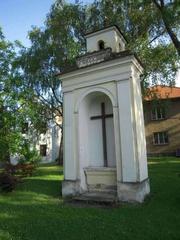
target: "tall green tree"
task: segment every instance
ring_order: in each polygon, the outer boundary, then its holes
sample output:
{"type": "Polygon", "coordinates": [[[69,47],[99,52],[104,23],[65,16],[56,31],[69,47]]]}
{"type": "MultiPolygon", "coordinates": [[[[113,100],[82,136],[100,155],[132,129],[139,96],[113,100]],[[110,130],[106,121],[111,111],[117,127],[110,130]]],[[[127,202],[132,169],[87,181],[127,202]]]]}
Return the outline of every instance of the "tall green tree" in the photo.
{"type": "Polygon", "coordinates": [[[91,13],[88,19],[89,25],[92,30],[99,28],[99,24],[102,27],[108,26],[114,24],[118,25],[127,38],[129,43],[128,46],[132,51],[136,52],[143,63],[145,68],[144,77],[144,81],[147,85],[150,83],[156,83],[159,81],[164,84],[175,84],[175,75],[178,67],[179,55],[179,42],[178,35],[180,31],[179,27],[180,21],[180,10],[178,1],[167,1],[163,0],[159,1],[145,0],[100,0],[95,2],[88,8],[91,13]],[[93,22],[95,18],[97,20],[93,22]]]}
{"type": "Polygon", "coordinates": [[[18,104],[19,92],[20,88],[17,86],[21,85],[20,79],[14,66],[14,61],[16,54],[13,44],[7,41],[3,35],[3,34],[0,28],[0,160],[9,161],[10,153],[14,151],[18,146],[20,140],[20,136],[17,131],[19,123],[19,117],[21,109],[20,101],[18,104]]]}
{"type": "Polygon", "coordinates": [[[14,136],[14,131],[16,119],[14,112],[18,107],[16,99],[16,90],[13,83],[17,81],[15,74],[16,73],[12,70],[13,68],[13,62],[15,55],[15,53],[13,45],[7,41],[5,39],[1,30],[0,28],[0,156],[1,160],[9,160],[10,154],[9,150],[10,146],[12,146],[10,142],[13,137],[14,139],[14,143],[15,143],[18,136],[14,136]]]}
{"type": "Polygon", "coordinates": [[[30,129],[36,128],[40,130],[40,132],[43,125],[47,121],[43,111],[44,106],[36,97],[34,93],[33,89],[27,88],[24,79],[24,74],[21,69],[19,63],[19,54],[18,49],[24,49],[22,45],[18,41],[14,43],[7,41],[3,35],[1,28],[0,30],[0,161],[9,161],[11,154],[19,153],[22,149],[25,139],[22,133],[22,129],[25,123],[29,121],[30,129]]]}
{"type": "Polygon", "coordinates": [[[43,28],[33,27],[29,34],[29,38],[31,42],[30,48],[22,48],[18,63],[22,70],[23,74],[24,84],[28,92],[33,93],[29,95],[30,100],[37,99],[42,105],[45,118],[54,119],[57,115],[62,117],[62,103],[61,84],[59,80],[56,76],[57,73],[63,71],[64,68],[69,67],[74,64],[75,57],[85,52],[85,41],[84,36],[86,32],[99,29],[114,24],[118,25],[128,40],[128,48],[137,53],[145,67],[143,79],[146,86],[150,83],[156,83],[160,81],[165,84],[174,84],[177,65],[179,58],[179,42],[178,38],[179,26],[179,8],[178,1],[138,0],[95,0],[92,4],[84,5],[79,0],[74,4],[69,4],[62,0],[56,0],[48,14],[43,28]]]}
{"type": "MultiPolygon", "coordinates": [[[[46,117],[47,121],[55,119],[57,117],[62,117],[62,101],[61,84],[59,80],[55,75],[67,66],[71,67],[73,64],[76,56],[80,53],[85,51],[85,44],[83,36],[85,24],[85,7],[78,4],[67,4],[61,1],[57,1],[52,7],[50,12],[48,15],[43,29],[35,27],[29,32],[29,37],[31,41],[31,47],[27,49],[23,48],[21,49],[21,53],[17,62],[21,68],[23,73],[24,84],[29,91],[27,92],[33,92],[33,98],[35,98],[43,105],[43,112],[46,117]]],[[[62,124],[58,125],[62,130],[62,124]]],[[[60,152],[62,149],[62,145],[61,143],[60,152]]],[[[29,94],[30,99],[32,98],[29,94]]]]}
{"type": "Polygon", "coordinates": [[[180,20],[180,5],[178,0],[171,1],[159,0],[153,0],[154,6],[156,6],[157,10],[157,14],[161,15],[160,16],[160,19],[162,23],[164,30],[169,36],[173,44],[177,51],[179,56],[180,56],[180,41],[177,36],[180,30],[179,28],[180,20]]]}

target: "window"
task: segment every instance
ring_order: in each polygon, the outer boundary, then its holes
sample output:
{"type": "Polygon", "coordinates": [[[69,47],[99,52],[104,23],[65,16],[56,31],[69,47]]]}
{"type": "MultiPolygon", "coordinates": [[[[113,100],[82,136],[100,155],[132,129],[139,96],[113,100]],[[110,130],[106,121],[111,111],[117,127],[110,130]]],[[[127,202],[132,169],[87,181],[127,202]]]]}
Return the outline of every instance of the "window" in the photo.
{"type": "Polygon", "coordinates": [[[152,109],[151,114],[151,119],[154,120],[160,120],[165,119],[165,109],[162,107],[156,107],[152,109]]]}
{"type": "Polygon", "coordinates": [[[100,40],[98,43],[99,50],[103,50],[105,48],[105,44],[104,41],[100,40]]]}
{"type": "Polygon", "coordinates": [[[167,132],[155,132],[154,134],[153,132],[154,143],[155,145],[159,145],[168,144],[169,140],[168,142],[168,136],[167,132]]]}
{"type": "Polygon", "coordinates": [[[44,157],[45,156],[47,156],[47,145],[46,144],[42,144],[41,146],[40,144],[40,155],[44,157]]]}

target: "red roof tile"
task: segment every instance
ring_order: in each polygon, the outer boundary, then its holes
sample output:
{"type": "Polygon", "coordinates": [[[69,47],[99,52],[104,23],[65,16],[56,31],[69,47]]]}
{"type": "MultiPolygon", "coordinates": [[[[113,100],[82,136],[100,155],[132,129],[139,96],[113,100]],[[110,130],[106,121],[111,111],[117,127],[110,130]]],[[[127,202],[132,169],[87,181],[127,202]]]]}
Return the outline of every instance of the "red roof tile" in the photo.
{"type": "Polygon", "coordinates": [[[180,87],[172,87],[166,86],[159,85],[152,87],[147,90],[147,95],[144,99],[147,101],[149,101],[153,99],[167,99],[176,98],[180,98],[180,87]]]}

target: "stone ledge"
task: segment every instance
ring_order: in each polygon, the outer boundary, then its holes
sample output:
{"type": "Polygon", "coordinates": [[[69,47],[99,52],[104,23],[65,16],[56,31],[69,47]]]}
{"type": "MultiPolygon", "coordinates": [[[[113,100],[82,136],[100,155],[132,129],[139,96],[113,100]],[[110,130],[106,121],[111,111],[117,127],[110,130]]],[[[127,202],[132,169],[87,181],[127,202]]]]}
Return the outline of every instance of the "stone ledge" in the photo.
{"type": "Polygon", "coordinates": [[[91,202],[100,203],[113,203],[117,202],[117,195],[115,194],[102,193],[98,192],[99,193],[95,192],[87,192],[78,196],[73,197],[72,200],[79,201],[91,202]]]}
{"type": "Polygon", "coordinates": [[[117,193],[117,187],[116,185],[110,186],[112,185],[97,184],[90,184],[92,185],[88,185],[88,191],[91,192],[102,193],[100,192],[105,193],[111,194],[112,192],[113,194],[116,193],[117,193]]]}
{"type": "Polygon", "coordinates": [[[87,172],[93,172],[91,171],[96,172],[116,172],[117,171],[116,168],[110,167],[87,167],[83,169],[87,172]]]}
{"type": "Polygon", "coordinates": [[[115,168],[104,168],[98,167],[100,168],[95,167],[97,168],[86,168],[84,169],[86,177],[86,179],[88,187],[97,185],[98,186],[116,186],[117,179],[116,170],[115,168]]]}

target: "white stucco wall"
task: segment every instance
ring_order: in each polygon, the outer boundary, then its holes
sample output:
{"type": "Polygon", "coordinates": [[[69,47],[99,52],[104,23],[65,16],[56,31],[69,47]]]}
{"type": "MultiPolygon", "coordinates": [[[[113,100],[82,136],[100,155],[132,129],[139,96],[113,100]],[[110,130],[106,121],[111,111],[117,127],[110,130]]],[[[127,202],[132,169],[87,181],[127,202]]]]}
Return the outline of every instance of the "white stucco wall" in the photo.
{"type": "Polygon", "coordinates": [[[87,52],[89,52],[98,51],[99,49],[98,43],[100,40],[104,41],[105,45],[105,49],[106,48],[110,47],[111,48],[113,52],[117,52],[125,50],[125,41],[123,37],[115,27],[110,28],[112,29],[103,29],[103,30],[98,32],[98,33],[95,32],[91,34],[86,36],[87,46],[87,52]]]}
{"type": "MultiPolygon", "coordinates": [[[[63,196],[76,195],[89,191],[91,192],[104,191],[110,194],[117,193],[118,200],[125,201],[137,201],[142,202],[146,194],[149,194],[149,185],[147,171],[147,165],[143,119],[143,114],[141,98],[140,80],[139,77],[142,72],[142,68],[137,59],[132,53],[125,56],[120,54],[116,55],[118,58],[111,59],[97,64],[89,65],[89,61],[88,56],[95,56],[96,53],[84,56],[88,59],[82,63],[76,71],[66,73],[60,76],[64,95],[64,148],[65,180],[63,181],[62,192],[63,196]],[[113,114],[113,118],[106,119],[107,152],[108,166],[104,165],[102,119],[89,119],[92,117],[101,115],[101,102],[105,103],[106,114],[113,114]]],[[[117,53],[125,50],[125,40],[121,33],[116,26],[112,26],[86,35],[87,48],[87,52],[91,52],[98,51],[105,48],[111,48],[113,52],[117,53]],[[103,41],[101,46],[98,44],[103,41]]]]}
{"type": "MultiPolygon", "coordinates": [[[[37,135],[37,134],[35,131],[35,129],[33,132],[26,134],[26,138],[29,139],[30,142],[32,147],[35,147],[38,152],[40,153],[40,145],[47,145],[47,155],[41,158],[41,162],[44,163],[48,163],[53,162],[58,158],[59,152],[60,143],[61,137],[61,133],[60,129],[57,125],[53,124],[49,126],[46,133],[41,134],[37,135]]],[[[17,164],[19,160],[19,155],[17,154],[15,154],[11,156],[11,163],[15,165],[16,164],[17,164]]]]}
{"type": "Polygon", "coordinates": [[[131,87],[131,83],[129,79],[125,79],[127,80],[119,81],[117,85],[118,97],[119,112],[120,126],[121,151],[122,157],[122,166],[123,172],[122,177],[124,182],[133,182],[137,180],[137,174],[136,163],[134,139],[135,137],[133,129],[133,121],[132,108],[131,87]]]}
{"type": "Polygon", "coordinates": [[[77,154],[78,157],[77,162],[79,162],[78,167],[78,173],[77,173],[80,180],[81,188],[85,189],[87,188],[86,183],[84,168],[88,166],[90,161],[89,150],[89,131],[90,129],[88,128],[89,118],[89,111],[88,113],[89,107],[89,103],[88,98],[86,98],[82,101],[81,106],[78,112],[77,119],[78,117],[77,122],[78,128],[76,132],[76,138],[78,142],[77,148],[79,148],[79,154],[77,154]],[[78,136],[82,136],[83,137],[78,137],[78,136]]]}
{"type": "Polygon", "coordinates": [[[46,133],[44,135],[43,133],[38,136],[36,143],[36,148],[40,153],[40,145],[47,145],[47,155],[43,157],[42,155],[42,162],[44,163],[48,163],[53,162],[58,158],[59,152],[60,143],[61,137],[61,132],[60,127],[55,124],[53,124],[49,126],[46,133]]]}
{"type": "Polygon", "coordinates": [[[135,66],[132,70],[132,79],[133,89],[132,93],[134,101],[133,100],[133,105],[135,122],[134,126],[136,134],[136,154],[137,154],[136,158],[140,160],[138,161],[137,162],[139,171],[138,172],[138,177],[139,181],[143,181],[143,180],[148,178],[147,159],[146,145],[145,136],[144,117],[143,112],[142,99],[140,81],[139,76],[137,73],[137,69],[136,71],[135,66]]]}
{"type": "MultiPolygon", "coordinates": [[[[113,122],[115,131],[114,132],[115,136],[111,135],[112,131],[109,127],[108,141],[113,143],[115,147],[115,152],[113,149],[113,159],[115,155],[117,170],[117,181],[131,183],[143,180],[147,175],[147,165],[144,147],[145,138],[141,130],[143,126],[143,116],[141,110],[141,95],[135,96],[140,90],[139,79],[133,75],[132,66],[135,66],[136,72],[141,72],[141,68],[136,60],[133,56],[129,56],[122,59],[114,60],[93,66],[71,73],[66,74],[62,76],[64,96],[65,119],[64,131],[65,129],[65,180],[77,179],[81,181],[84,177],[84,168],[87,166],[102,166],[102,152],[98,150],[102,144],[101,132],[102,127],[100,122],[92,123],[89,129],[87,124],[90,120],[87,117],[87,113],[94,115],[99,114],[100,100],[94,100],[97,104],[96,108],[89,112],[89,104],[86,96],[99,92],[108,96],[111,101],[114,117],[113,122]],[[92,127],[88,140],[85,137],[80,139],[79,134],[85,136],[89,134],[88,130],[92,127]],[[143,144],[137,144],[138,137],[143,144]],[[137,108],[140,110],[137,115],[137,108]],[[94,140],[91,145],[91,139],[94,140]],[[89,150],[92,154],[88,154],[89,150]]],[[[112,155],[109,149],[108,154],[112,155]]],[[[107,126],[111,123],[107,121],[107,126]]]]}
{"type": "Polygon", "coordinates": [[[75,132],[75,128],[74,123],[75,125],[74,106],[74,99],[73,92],[69,92],[64,94],[63,104],[64,114],[64,135],[63,139],[64,143],[63,142],[64,147],[64,151],[63,152],[65,161],[64,162],[64,172],[65,178],[69,180],[73,180],[77,179],[77,169],[75,157],[75,135],[74,137],[75,132]]]}

